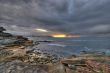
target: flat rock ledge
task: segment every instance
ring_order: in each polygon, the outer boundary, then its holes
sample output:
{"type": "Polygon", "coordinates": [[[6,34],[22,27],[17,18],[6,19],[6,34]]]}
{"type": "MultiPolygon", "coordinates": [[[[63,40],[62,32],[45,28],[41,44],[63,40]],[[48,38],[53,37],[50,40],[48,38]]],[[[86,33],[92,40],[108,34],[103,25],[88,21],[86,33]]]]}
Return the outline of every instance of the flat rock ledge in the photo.
{"type": "Polygon", "coordinates": [[[4,63],[5,62],[1,63],[0,64],[0,73],[66,73],[66,71],[64,70],[66,70],[64,66],[61,64],[60,63],[55,65],[33,65],[22,63],[21,61],[15,60],[15,61],[4,63]]]}

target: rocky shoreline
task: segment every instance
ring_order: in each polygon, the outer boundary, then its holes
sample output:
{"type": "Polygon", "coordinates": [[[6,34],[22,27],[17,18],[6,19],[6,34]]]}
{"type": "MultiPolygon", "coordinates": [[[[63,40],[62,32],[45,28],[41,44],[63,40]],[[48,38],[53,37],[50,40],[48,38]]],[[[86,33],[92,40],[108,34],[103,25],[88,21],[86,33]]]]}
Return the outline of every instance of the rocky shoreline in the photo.
{"type": "Polygon", "coordinates": [[[0,73],[110,73],[110,56],[102,55],[85,54],[81,54],[80,56],[74,56],[76,55],[69,57],[71,58],[67,58],[61,59],[57,58],[57,56],[50,55],[47,53],[42,54],[41,52],[34,52],[31,50],[26,49],[26,47],[22,46],[13,46],[14,48],[11,47],[11,48],[8,47],[7,49],[6,46],[4,50],[3,47],[0,51],[0,73]]]}
{"type": "Polygon", "coordinates": [[[70,58],[61,59],[57,59],[59,58],[46,54],[43,54],[39,52],[34,53],[29,50],[25,50],[25,49],[22,45],[22,47],[10,49],[9,48],[1,49],[0,52],[0,73],[83,73],[81,72],[86,73],[110,73],[110,56],[99,55],[85,54],[84,54],[80,56],[74,56],[70,58]]]}
{"type": "MultiPolygon", "coordinates": [[[[29,39],[22,36],[15,36],[10,34],[11,35],[6,36],[4,30],[6,30],[2,27],[0,27],[0,33],[3,33],[0,36],[0,41],[2,41],[0,47],[0,73],[110,73],[110,56],[108,56],[103,53],[96,53],[92,52],[92,53],[84,51],[79,56],[73,55],[69,58],[58,58],[57,55],[53,55],[46,53],[41,52],[39,51],[35,51],[32,49],[28,49],[29,46],[33,46],[33,41],[29,40],[29,39]],[[8,40],[8,45],[7,43],[8,40]]],[[[8,34],[10,33],[6,33],[8,34]]]]}
{"type": "MultiPolygon", "coordinates": [[[[56,59],[52,59],[53,57],[54,56],[47,57],[41,56],[43,57],[39,56],[38,57],[39,53],[36,58],[36,56],[24,55],[21,56],[21,55],[14,56],[8,57],[3,60],[0,61],[0,73],[110,73],[110,56],[99,56],[99,58],[97,54],[97,56],[93,56],[89,55],[87,56],[83,55],[75,57],[67,58],[58,60],[55,62],[51,61],[56,59]]],[[[12,55],[11,53],[10,55],[12,55]]]]}

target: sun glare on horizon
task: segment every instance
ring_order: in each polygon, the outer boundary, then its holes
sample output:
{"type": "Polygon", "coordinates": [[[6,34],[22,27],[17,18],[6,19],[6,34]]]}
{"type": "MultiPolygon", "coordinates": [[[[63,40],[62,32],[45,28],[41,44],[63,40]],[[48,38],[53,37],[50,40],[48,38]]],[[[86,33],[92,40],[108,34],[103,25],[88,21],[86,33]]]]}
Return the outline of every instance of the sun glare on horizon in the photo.
{"type": "Polygon", "coordinates": [[[81,36],[79,35],[72,35],[60,34],[52,34],[51,37],[56,38],[76,38],[81,36]]]}
{"type": "Polygon", "coordinates": [[[51,37],[58,38],[64,38],[68,37],[64,34],[54,34],[50,36],[53,36],[51,37]]]}

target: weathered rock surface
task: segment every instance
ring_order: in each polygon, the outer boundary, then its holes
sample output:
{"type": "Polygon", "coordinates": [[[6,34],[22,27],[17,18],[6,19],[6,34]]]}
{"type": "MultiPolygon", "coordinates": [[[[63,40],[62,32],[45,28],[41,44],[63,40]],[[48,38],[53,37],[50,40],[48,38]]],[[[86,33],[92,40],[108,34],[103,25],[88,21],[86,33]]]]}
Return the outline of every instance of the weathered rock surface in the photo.
{"type": "Polygon", "coordinates": [[[44,65],[41,65],[37,66],[33,65],[25,64],[21,62],[16,60],[17,61],[8,62],[4,63],[0,63],[0,73],[48,73],[48,66],[44,65]]]}
{"type": "Polygon", "coordinates": [[[102,55],[98,56],[96,55],[97,56],[93,55],[92,57],[92,54],[88,55],[90,54],[86,55],[83,55],[75,57],[76,58],[66,59],[62,60],[61,62],[66,68],[66,72],[69,73],[110,73],[110,56],[102,56],[104,55],[100,56],[102,55]]]}
{"type": "Polygon", "coordinates": [[[58,64],[50,66],[49,69],[48,73],[66,73],[66,69],[62,63],[58,63],[58,64]]]}
{"type": "Polygon", "coordinates": [[[27,49],[28,46],[32,46],[33,45],[33,41],[27,39],[27,38],[20,36],[11,36],[11,34],[3,32],[6,30],[2,27],[0,27],[0,73],[110,73],[110,56],[106,56],[105,53],[98,53],[98,56],[96,51],[96,53],[92,52],[90,52],[82,51],[84,52],[80,55],[82,56],[76,56],[74,55],[70,58],[62,59],[62,60],[55,55],[52,55],[47,53],[43,53],[36,51],[27,49]]]}

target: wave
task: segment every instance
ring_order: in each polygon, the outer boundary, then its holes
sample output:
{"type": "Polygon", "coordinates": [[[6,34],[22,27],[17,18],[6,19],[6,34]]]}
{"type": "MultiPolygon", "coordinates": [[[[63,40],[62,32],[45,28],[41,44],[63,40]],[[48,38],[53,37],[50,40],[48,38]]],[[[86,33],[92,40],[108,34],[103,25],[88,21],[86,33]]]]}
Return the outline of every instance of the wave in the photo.
{"type": "Polygon", "coordinates": [[[66,47],[66,45],[60,44],[47,44],[50,46],[57,46],[62,47],[66,47]]]}

